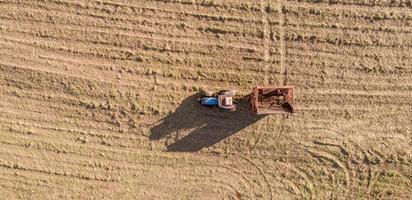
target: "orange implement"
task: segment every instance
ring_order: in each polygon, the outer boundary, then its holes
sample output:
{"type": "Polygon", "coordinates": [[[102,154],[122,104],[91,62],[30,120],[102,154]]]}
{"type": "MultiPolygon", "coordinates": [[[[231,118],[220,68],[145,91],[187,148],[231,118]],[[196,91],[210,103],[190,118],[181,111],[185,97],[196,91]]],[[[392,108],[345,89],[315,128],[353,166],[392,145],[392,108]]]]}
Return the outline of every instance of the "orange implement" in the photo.
{"type": "Polygon", "coordinates": [[[252,111],[259,115],[264,114],[291,114],[294,112],[293,103],[293,86],[256,86],[250,96],[250,104],[252,111]]]}

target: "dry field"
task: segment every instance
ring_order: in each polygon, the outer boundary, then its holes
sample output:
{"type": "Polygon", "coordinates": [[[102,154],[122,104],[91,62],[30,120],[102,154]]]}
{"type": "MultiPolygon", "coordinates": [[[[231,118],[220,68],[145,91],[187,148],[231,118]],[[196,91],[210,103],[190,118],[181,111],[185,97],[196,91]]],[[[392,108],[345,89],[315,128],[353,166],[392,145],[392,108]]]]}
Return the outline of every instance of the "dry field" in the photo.
{"type": "Polygon", "coordinates": [[[412,199],[412,0],[138,0],[0,0],[0,198],[15,199],[386,199],[412,199]],[[242,103],[236,112],[228,113],[202,107],[196,103],[196,93],[202,88],[213,90],[236,88],[240,95],[247,95],[257,84],[270,85],[294,85],[297,114],[290,116],[253,116],[242,103]]]}

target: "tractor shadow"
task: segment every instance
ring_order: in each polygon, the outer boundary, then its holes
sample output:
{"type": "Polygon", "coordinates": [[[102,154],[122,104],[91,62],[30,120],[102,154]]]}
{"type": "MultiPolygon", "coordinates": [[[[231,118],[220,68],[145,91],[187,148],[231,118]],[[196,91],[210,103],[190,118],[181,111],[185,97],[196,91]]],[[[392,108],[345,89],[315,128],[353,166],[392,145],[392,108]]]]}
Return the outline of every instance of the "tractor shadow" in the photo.
{"type": "Polygon", "coordinates": [[[178,108],[171,114],[160,120],[160,123],[150,129],[151,135],[149,136],[150,140],[159,140],[173,133],[190,130],[189,134],[179,139],[174,143],[168,146],[167,145],[167,150],[173,152],[193,152],[201,150],[203,148],[211,146],[253,124],[264,117],[263,115],[258,116],[251,112],[249,108],[248,97],[244,97],[236,102],[238,108],[234,111],[228,111],[217,108],[205,107],[198,102],[199,94],[194,94],[184,100],[178,108]]]}

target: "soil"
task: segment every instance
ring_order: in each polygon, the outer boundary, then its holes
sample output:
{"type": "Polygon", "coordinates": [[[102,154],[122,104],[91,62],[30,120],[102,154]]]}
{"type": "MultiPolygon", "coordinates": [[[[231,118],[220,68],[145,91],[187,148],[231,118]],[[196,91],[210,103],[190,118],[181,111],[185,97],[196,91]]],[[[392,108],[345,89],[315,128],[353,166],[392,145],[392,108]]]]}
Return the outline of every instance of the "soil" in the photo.
{"type": "Polygon", "coordinates": [[[412,11],[411,0],[388,1],[382,0],[279,0],[275,1],[221,0],[42,0],[0,0],[0,195],[12,199],[379,199],[412,199],[412,11]],[[237,111],[227,112],[215,108],[201,107],[197,101],[199,90],[217,91],[234,88],[240,96],[247,96],[256,85],[293,85],[295,115],[256,116],[250,113],[246,99],[239,100],[237,111]]]}

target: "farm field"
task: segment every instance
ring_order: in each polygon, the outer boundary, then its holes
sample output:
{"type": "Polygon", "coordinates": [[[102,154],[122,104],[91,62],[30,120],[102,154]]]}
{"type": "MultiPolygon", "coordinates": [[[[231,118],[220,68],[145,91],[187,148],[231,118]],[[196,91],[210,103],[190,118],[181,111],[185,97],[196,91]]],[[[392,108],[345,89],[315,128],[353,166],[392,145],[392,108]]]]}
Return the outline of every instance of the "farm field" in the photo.
{"type": "Polygon", "coordinates": [[[412,0],[404,0],[134,0],[0,0],[0,195],[9,199],[331,199],[412,199],[412,0]],[[290,115],[254,116],[243,103],[232,113],[199,106],[196,100],[198,91],[205,88],[210,90],[235,89],[240,96],[248,95],[255,85],[293,85],[296,114],[290,115]]]}

